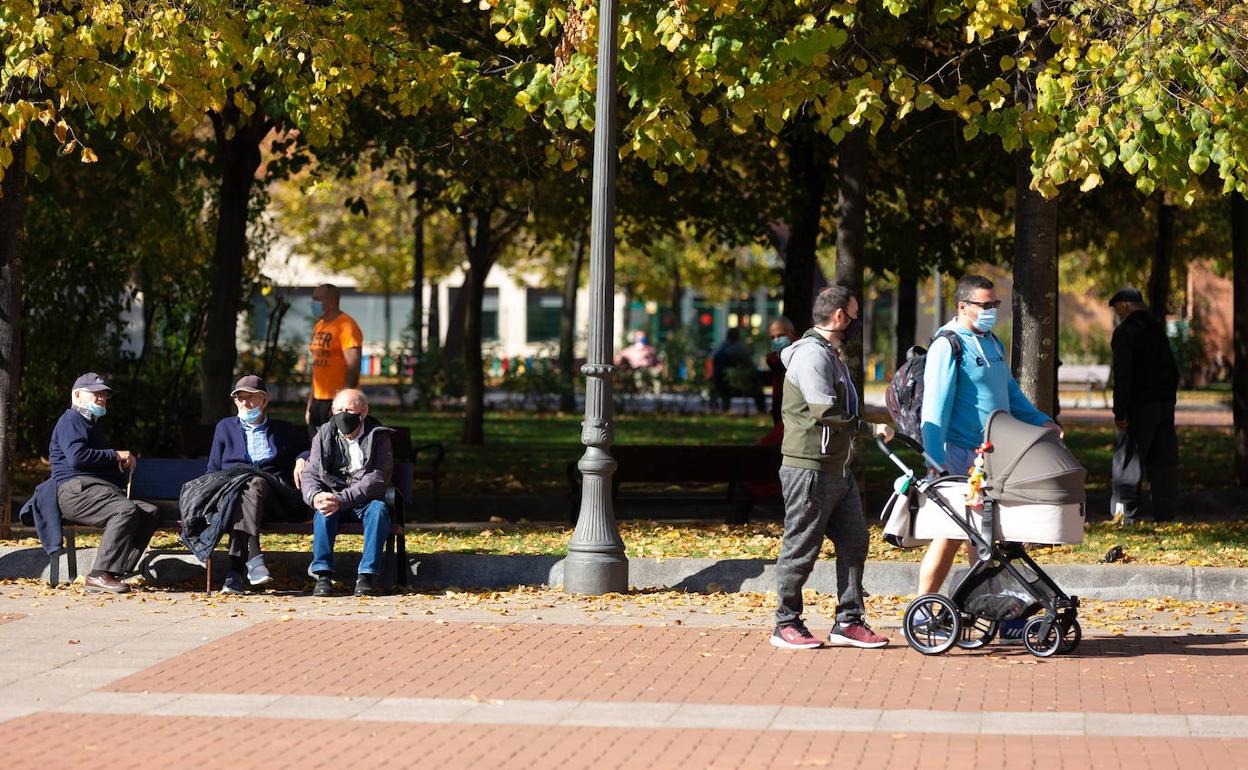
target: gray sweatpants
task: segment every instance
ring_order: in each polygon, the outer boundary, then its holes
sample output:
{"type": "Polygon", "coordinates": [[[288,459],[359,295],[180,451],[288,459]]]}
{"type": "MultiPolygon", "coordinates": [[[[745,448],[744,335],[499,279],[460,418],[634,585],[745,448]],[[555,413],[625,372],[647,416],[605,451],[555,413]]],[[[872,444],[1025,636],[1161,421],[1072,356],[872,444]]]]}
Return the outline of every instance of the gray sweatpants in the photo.
{"type": "Polygon", "coordinates": [[[802,589],[815,564],[825,537],[831,539],[835,547],[838,597],[836,622],[851,623],[859,621],[864,613],[862,576],[868,550],[869,538],[858,490],[852,476],[842,477],[818,471],[782,466],[779,472],[785,506],[785,529],[780,555],[777,561],[778,599],[775,624],[783,626],[800,619],[803,608],[802,589]]]}

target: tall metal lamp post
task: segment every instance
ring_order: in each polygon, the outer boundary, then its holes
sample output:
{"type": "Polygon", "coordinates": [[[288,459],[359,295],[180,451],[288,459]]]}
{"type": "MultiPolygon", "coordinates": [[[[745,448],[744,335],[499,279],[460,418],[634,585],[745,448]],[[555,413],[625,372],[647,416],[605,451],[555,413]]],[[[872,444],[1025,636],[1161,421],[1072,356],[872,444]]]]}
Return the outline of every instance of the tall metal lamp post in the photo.
{"type": "Polygon", "coordinates": [[[616,157],[616,66],[618,13],[615,0],[600,0],[592,195],[588,356],[582,372],[586,377],[585,415],[581,438],[586,450],[578,465],[583,478],[580,514],[564,563],[564,591],[571,593],[597,595],[628,590],[628,564],[614,515],[612,497],[612,478],[617,465],[610,452],[614,439],[612,388],[613,367],[615,175],[616,157]]]}

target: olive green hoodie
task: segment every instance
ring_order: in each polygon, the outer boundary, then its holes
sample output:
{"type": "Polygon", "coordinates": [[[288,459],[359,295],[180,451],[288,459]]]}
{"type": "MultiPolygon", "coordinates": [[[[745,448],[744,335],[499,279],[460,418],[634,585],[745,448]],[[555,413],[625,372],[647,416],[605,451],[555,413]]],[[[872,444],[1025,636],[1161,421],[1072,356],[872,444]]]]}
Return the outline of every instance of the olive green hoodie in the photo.
{"type": "Polygon", "coordinates": [[[842,362],[833,345],[813,329],[808,331],[797,342],[781,351],[780,357],[786,367],[781,414],[785,425],[782,446],[783,466],[823,471],[838,476],[849,475],[854,438],[866,427],[858,415],[860,408],[859,398],[846,365],[842,362]]]}

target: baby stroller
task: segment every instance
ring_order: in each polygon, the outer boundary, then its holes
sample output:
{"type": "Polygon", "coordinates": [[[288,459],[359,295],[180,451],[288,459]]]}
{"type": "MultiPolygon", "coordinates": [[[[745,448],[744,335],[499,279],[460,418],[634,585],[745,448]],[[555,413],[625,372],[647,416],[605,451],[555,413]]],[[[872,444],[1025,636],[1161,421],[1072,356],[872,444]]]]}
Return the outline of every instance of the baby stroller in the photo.
{"type": "MultiPolygon", "coordinates": [[[[1081,641],[1081,628],[1077,618],[1078,597],[1068,596],[1026,553],[1021,543],[1078,543],[1083,541],[1085,470],[1061,442],[1056,428],[1032,426],[998,410],[990,416],[985,431],[985,474],[982,509],[966,506],[968,475],[919,476],[879,437],[878,447],[904,472],[883,512],[886,541],[900,547],[916,547],[937,538],[969,539],[979,558],[948,596],[934,593],[917,597],[905,610],[902,629],[910,646],[926,655],[943,654],[956,645],[964,649],[980,648],[993,640],[1002,621],[1031,618],[1024,627],[1023,642],[1029,652],[1041,658],[1074,651],[1081,641]]],[[[914,439],[898,434],[893,441],[921,453],[934,468],[938,466],[914,439]]]]}

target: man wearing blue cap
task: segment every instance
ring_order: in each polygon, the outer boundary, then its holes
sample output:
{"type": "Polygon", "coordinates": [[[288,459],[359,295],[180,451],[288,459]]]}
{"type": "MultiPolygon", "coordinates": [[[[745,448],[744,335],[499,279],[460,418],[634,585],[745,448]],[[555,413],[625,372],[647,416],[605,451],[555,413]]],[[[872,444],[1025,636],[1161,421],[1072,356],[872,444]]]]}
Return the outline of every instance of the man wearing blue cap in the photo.
{"type": "Polygon", "coordinates": [[[121,579],[135,572],[140,559],[159,523],[157,508],[149,503],[129,499],[124,490],[125,474],[136,467],[137,459],[130,451],[112,449],[99,423],[106,413],[111,390],[101,375],[91,372],[81,376],[74,382],[71,393],[71,406],[59,419],[53,431],[49,451],[53,482],[56,486],[56,499],[63,523],[104,528],[92,571],[84,578],[87,591],[126,593],[130,588],[121,579]]]}

